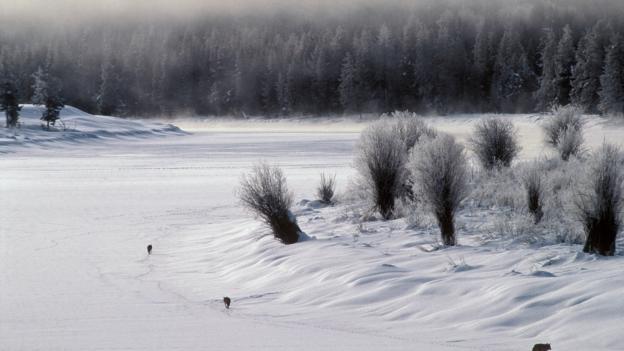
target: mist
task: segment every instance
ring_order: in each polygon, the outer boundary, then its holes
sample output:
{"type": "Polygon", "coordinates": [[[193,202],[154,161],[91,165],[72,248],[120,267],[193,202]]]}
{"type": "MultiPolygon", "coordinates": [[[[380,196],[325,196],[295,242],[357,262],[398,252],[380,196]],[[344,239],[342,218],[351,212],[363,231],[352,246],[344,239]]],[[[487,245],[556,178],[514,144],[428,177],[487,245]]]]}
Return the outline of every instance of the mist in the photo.
{"type": "Polygon", "coordinates": [[[325,15],[329,16],[348,13],[355,10],[370,7],[414,6],[418,1],[398,0],[389,1],[371,0],[352,0],[348,1],[312,0],[291,1],[287,0],[232,0],[226,1],[204,0],[136,0],[132,1],[116,0],[85,1],[79,0],[61,0],[57,1],[39,0],[25,0],[0,4],[0,14],[10,17],[19,17],[23,19],[36,18],[46,18],[53,21],[60,21],[81,22],[102,19],[121,19],[142,21],[148,19],[183,19],[196,18],[208,15],[235,16],[256,15],[265,15],[279,13],[295,14],[308,17],[325,15]]]}

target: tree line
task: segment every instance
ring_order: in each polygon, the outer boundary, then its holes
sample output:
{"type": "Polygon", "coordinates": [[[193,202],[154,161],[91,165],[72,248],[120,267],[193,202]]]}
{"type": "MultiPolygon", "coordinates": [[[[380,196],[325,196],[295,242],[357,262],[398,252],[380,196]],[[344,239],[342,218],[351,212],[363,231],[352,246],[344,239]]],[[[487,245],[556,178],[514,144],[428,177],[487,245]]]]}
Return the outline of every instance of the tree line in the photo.
{"type": "Polygon", "coordinates": [[[217,15],[208,13],[189,19],[102,20],[83,25],[56,23],[18,23],[6,20],[0,22],[0,80],[13,84],[22,102],[39,101],[42,84],[54,96],[61,95],[65,102],[90,112],[125,116],[210,115],[273,115],[347,113],[371,113],[405,110],[427,113],[482,112],[526,112],[543,111],[558,105],[576,104],[589,113],[624,113],[624,7],[616,1],[599,1],[590,4],[579,0],[558,1],[520,0],[515,2],[478,0],[468,1],[440,0],[363,6],[347,13],[309,16],[279,11],[254,15],[217,15]]]}

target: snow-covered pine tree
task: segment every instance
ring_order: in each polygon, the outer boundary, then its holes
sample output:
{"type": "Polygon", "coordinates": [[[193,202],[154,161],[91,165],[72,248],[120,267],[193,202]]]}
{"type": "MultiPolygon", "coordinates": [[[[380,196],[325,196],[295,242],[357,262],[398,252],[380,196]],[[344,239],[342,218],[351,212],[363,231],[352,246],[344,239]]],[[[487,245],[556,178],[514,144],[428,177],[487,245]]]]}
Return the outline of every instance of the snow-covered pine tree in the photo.
{"type": "Polygon", "coordinates": [[[21,108],[18,103],[18,97],[17,90],[15,86],[12,82],[5,82],[2,87],[0,98],[0,111],[5,111],[6,121],[6,128],[12,128],[17,127],[19,118],[19,112],[21,108]]]}
{"type": "Polygon", "coordinates": [[[118,67],[114,59],[106,57],[101,66],[101,72],[100,77],[101,81],[99,89],[99,93],[97,99],[98,110],[100,114],[106,115],[110,115],[122,113],[124,107],[123,98],[121,95],[122,82],[118,67]]]}
{"type": "Polygon", "coordinates": [[[624,40],[621,34],[615,33],[611,40],[611,44],[608,49],[605,61],[604,73],[600,76],[601,88],[599,94],[600,98],[599,109],[602,113],[609,114],[624,114],[624,40]]]}
{"type": "Polygon", "coordinates": [[[357,107],[358,111],[365,110],[370,111],[374,111],[379,108],[378,104],[378,96],[375,96],[375,89],[374,85],[375,79],[374,69],[375,65],[374,55],[370,53],[375,51],[375,38],[368,29],[363,29],[360,33],[360,35],[355,37],[353,43],[354,53],[353,58],[356,76],[355,77],[356,84],[355,86],[358,105],[357,107]]]}
{"type": "Polygon", "coordinates": [[[260,90],[260,102],[262,107],[262,111],[267,114],[273,112],[275,108],[276,102],[276,93],[275,89],[276,85],[275,81],[275,77],[273,69],[273,60],[272,55],[268,57],[266,67],[261,77],[260,90]]]}
{"type": "Polygon", "coordinates": [[[487,100],[490,95],[490,90],[492,71],[492,62],[493,50],[490,39],[491,35],[488,33],[485,20],[478,24],[478,28],[472,52],[473,63],[472,72],[474,79],[474,83],[476,87],[475,91],[473,95],[476,101],[481,101],[481,106],[488,106],[490,103],[483,100],[487,100]]]}
{"type": "Polygon", "coordinates": [[[284,72],[278,73],[278,78],[276,83],[277,101],[279,109],[281,114],[288,115],[290,112],[293,105],[292,94],[292,65],[291,64],[284,74],[284,72]]]}
{"type": "Polygon", "coordinates": [[[416,106],[415,99],[413,92],[414,70],[414,64],[413,60],[415,56],[415,36],[416,24],[414,16],[411,16],[407,23],[404,25],[399,47],[400,52],[398,57],[399,62],[397,66],[398,70],[397,75],[397,93],[400,103],[401,109],[412,109],[416,106]]]}
{"type": "Polygon", "coordinates": [[[445,113],[455,110],[464,103],[467,75],[467,70],[469,59],[464,43],[461,38],[461,32],[463,29],[460,23],[460,19],[452,11],[446,10],[436,24],[438,28],[436,35],[436,55],[435,62],[437,70],[438,99],[436,109],[438,112],[445,113]]]}
{"type": "Polygon", "coordinates": [[[50,124],[55,125],[56,121],[60,118],[60,112],[65,106],[60,97],[56,95],[51,95],[46,98],[45,105],[45,109],[43,112],[41,119],[42,121],[46,122],[46,128],[48,129],[50,128],[50,124]]]}
{"type": "Polygon", "coordinates": [[[593,113],[597,112],[598,102],[599,104],[600,77],[603,72],[606,40],[608,40],[607,31],[607,24],[601,20],[581,39],[576,54],[576,64],[573,71],[571,97],[572,103],[581,107],[587,112],[593,113]]]}
{"type": "Polygon", "coordinates": [[[541,54],[541,60],[542,74],[539,80],[539,88],[535,94],[538,111],[545,111],[549,110],[558,103],[557,99],[556,78],[556,69],[555,58],[557,47],[557,43],[555,35],[551,29],[547,29],[542,43],[543,47],[541,54]]]}
{"type": "Polygon", "coordinates": [[[390,110],[392,94],[390,90],[396,88],[395,72],[399,63],[392,33],[385,23],[380,26],[375,43],[376,60],[375,65],[375,89],[380,101],[379,105],[382,111],[390,110]]]}
{"type": "Polygon", "coordinates": [[[563,34],[557,46],[557,50],[555,58],[556,81],[557,95],[557,103],[563,106],[570,104],[570,96],[572,72],[575,62],[575,53],[574,40],[572,30],[569,25],[566,25],[563,30],[563,34]]]}
{"type": "Polygon", "coordinates": [[[312,82],[312,90],[314,98],[314,106],[315,104],[318,112],[325,111],[329,96],[328,91],[329,82],[327,78],[327,73],[329,65],[328,60],[328,56],[324,47],[322,46],[317,46],[312,53],[312,61],[314,64],[312,82]]]}
{"type": "Polygon", "coordinates": [[[426,24],[420,24],[417,28],[415,47],[416,55],[414,61],[414,84],[417,97],[420,101],[421,109],[433,110],[437,104],[436,64],[434,59],[436,52],[435,43],[432,32],[426,24]]]}
{"type": "Polygon", "coordinates": [[[531,90],[534,78],[534,73],[529,66],[527,56],[523,46],[518,37],[517,31],[512,26],[508,26],[503,35],[500,42],[494,68],[494,72],[492,86],[492,96],[495,104],[501,112],[514,112],[526,108],[524,100],[531,90]]]}
{"type": "Polygon", "coordinates": [[[214,114],[219,115],[222,113],[222,99],[223,101],[221,90],[221,85],[216,80],[211,86],[208,96],[208,100],[211,107],[211,110],[214,114]]]}
{"type": "Polygon", "coordinates": [[[340,76],[339,92],[341,104],[345,112],[357,112],[359,108],[359,104],[357,90],[357,69],[353,58],[351,54],[348,52],[343,61],[340,76]]]}
{"type": "Polygon", "coordinates": [[[33,94],[30,101],[34,104],[39,105],[45,104],[49,94],[49,75],[47,69],[39,66],[37,70],[31,75],[34,81],[32,86],[33,94]]]}

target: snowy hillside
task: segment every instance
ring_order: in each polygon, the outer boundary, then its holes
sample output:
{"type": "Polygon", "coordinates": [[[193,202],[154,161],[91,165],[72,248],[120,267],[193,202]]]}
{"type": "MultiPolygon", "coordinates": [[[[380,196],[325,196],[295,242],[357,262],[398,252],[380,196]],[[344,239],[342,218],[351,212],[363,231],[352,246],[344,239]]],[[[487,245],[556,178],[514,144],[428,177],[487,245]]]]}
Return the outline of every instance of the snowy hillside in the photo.
{"type": "MultiPolygon", "coordinates": [[[[26,104],[22,106],[20,113],[20,127],[14,129],[0,128],[0,152],[6,152],[16,146],[28,146],[54,143],[58,146],[72,144],[87,140],[141,137],[183,133],[180,129],[172,125],[103,116],[91,115],[72,106],[67,106],[61,111],[60,120],[49,130],[44,130],[40,119],[42,112],[42,106],[26,104]]],[[[2,123],[4,123],[4,113],[2,113],[2,123]]]]}

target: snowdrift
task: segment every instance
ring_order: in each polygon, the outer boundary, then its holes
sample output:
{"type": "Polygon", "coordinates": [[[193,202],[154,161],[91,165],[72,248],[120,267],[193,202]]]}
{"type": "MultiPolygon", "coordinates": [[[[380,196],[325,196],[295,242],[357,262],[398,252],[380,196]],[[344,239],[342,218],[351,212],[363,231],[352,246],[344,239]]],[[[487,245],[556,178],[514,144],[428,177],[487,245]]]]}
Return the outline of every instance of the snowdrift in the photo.
{"type": "MultiPolygon", "coordinates": [[[[623,340],[620,330],[624,316],[624,305],[619,297],[623,294],[624,278],[620,270],[624,256],[605,258],[583,253],[581,245],[557,244],[540,247],[520,244],[509,237],[492,237],[488,210],[460,212],[459,247],[437,247],[438,233],[434,224],[415,229],[406,227],[405,220],[361,222],[359,214],[346,206],[315,208],[305,205],[295,209],[302,227],[314,239],[286,247],[270,237],[268,231],[249,221],[199,227],[186,240],[188,244],[167,250],[167,257],[157,263],[166,270],[189,273],[176,276],[154,272],[150,278],[191,301],[204,301],[206,284],[222,286],[233,298],[232,314],[249,318],[316,325],[338,330],[377,333],[447,345],[455,345],[463,349],[529,350],[533,343],[550,342],[561,350],[615,350],[621,347],[623,340]]],[[[169,241],[160,245],[174,246],[169,241]]]]}
{"type": "MultiPolygon", "coordinates": [[[[0,128],[0,153],[9,151],[12,147],[21,146],[43,145],[54,142],[57,146],[66,145],[88,140],[99,140],[123,138],[140,138],[173,134],[183,134],[184,132],[174,125],[135,120],[131,120],[114,117],[92,115],[71,106],[66,106],[61,112],[59,121],[48,130],[44,128],[40,118],[43,110],[42,106],[26,104],[22,106],[19,122],[19,128],[12,129],[0,128]]],[[[2,124],[4,118],[2,113],[2,124]]]]}

